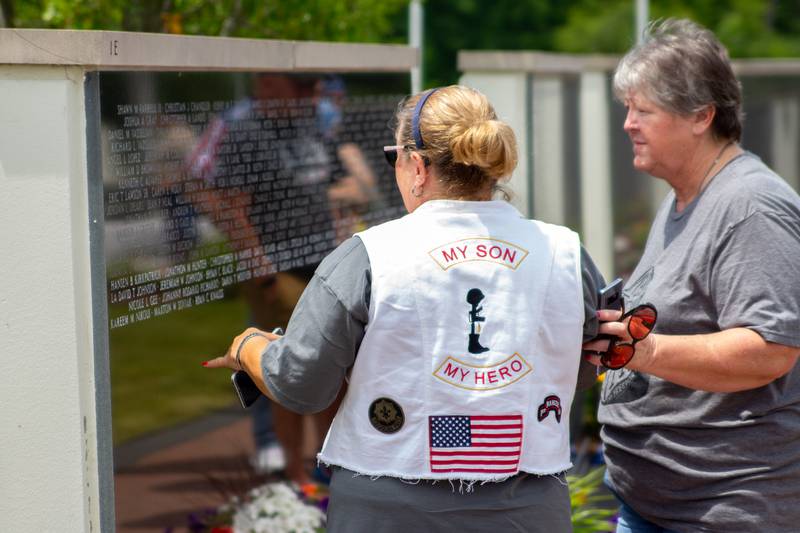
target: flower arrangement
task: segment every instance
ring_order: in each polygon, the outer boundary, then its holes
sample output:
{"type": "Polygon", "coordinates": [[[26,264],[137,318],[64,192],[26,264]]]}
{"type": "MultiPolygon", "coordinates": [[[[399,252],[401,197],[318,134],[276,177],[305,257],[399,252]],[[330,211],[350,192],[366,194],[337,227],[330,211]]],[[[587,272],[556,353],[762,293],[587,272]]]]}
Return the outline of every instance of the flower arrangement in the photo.
{"type": "Polygon", "coordinates": [[[306,533],[318,533],[324,530],[325,513],[318,507],[304,503],[295,491],[284,483],[271,483],[252,490],[248,501],[242,502],[235,510],[233,514],[233,533],[272,533],[283,532],[306,533]]]}
{"type": "Polygon", "coordinates": [[[328,500],[327,488],[317,483],[310,483],[299,486],[283,482],[271,482],[253,489],[244,498],[234,497],[229,502],[218,509],[190,516],[189,530],[193,533],[320,533],[325,532],[325,512],[328,500]]]}

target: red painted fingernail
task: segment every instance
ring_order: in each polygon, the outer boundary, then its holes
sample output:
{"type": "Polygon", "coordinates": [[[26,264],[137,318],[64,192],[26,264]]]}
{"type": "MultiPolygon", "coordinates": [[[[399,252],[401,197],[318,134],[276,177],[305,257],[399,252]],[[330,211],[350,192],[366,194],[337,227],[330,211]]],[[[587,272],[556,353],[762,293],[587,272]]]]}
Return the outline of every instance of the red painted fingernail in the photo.
{"type": "Polygon", "coordinates": [[[201,363],[203,367],[207,367],[209,362],[207,361],[205,361],[201,363]]]}

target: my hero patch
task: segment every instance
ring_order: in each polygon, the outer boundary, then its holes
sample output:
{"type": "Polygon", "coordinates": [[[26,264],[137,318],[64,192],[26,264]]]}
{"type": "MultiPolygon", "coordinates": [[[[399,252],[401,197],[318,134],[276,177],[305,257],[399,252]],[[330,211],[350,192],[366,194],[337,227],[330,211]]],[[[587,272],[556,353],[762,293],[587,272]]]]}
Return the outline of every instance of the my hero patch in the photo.
{"type": "Polygon", "coordinates": [[[383,397],[385,398],[379,398],[372,402],[369,408],[369,416],[370,422],[374,428],[383,433],[389,434],[394,433],[400,430],[404,423],[404,414],[400,405],[392,399],[383,397]]]}
{"type": "Polygon", "coordinates": [[[559,397],[555,395],[548,395],[543,402],[538,408],[538,419],[541,423],[552,411],[555,415],[556,421],[560,423],[561,419],[562,411],[561,401],[559,397]]]}
{"type": "Polygon", "coordinates": [[[514,353],[513,355],[502,361],[487,366],[479,366],[448,356],[436,370],[433,375],[442,381],[459,388],[482,391],[501,388],[515,383],[533,370],[532,366],[518,353],[514,353]]]}

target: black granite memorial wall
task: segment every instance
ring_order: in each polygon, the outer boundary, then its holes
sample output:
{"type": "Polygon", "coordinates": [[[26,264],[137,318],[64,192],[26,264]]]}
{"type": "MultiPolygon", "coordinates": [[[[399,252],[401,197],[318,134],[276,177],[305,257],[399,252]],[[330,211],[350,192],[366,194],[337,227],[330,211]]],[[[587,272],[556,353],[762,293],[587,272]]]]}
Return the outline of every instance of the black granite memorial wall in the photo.
{"type": "Polygon", "coordinates": [[[355,230],[400,215],[402,207],[391,172],[382,161],[382,144],[392,144],[390,121],[404,85],[393,76],[323,76],[276,74],[102,73],[100,79],[102,122],[105,214],[110,315],[110,327],[114,329],[220,299],[226,287],[282,271],[315,265],[338,243],[355,230]]]}
{"type": "Polygon", "coordinates": [[[285,325],[292,308],[315,266],[337,245],[357,231],[405,213],[392,172],[383,159],[382,145],[394,144],[390,123],[399,100],[409,91],[408,75],[397,74],[144,72],[100,72],[94,84],[99,95],[99,166],[102,176],[114,442],[119,444],[155,433],[233,403],[236,399],[224,376],[203,371],[198,362],[223,353],[232,335],[251,324],[267,329],[285,325]]]}

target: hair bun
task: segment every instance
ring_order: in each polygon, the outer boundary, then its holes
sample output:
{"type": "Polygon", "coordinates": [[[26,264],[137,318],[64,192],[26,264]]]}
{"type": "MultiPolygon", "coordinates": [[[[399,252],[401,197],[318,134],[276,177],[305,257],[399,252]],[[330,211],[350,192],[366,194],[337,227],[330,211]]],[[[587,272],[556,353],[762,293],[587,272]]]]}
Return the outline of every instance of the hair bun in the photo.
{"type": "Polygon", "coordinates": [[[453,132],[450,145],[451,152],[455,163],[479,167],[491,178],[497,179],[511,174],[516,166],[517,162],[517,149],[515,136],[512,129],[504,122],[494,119],[485,119],[473,123],[461,132],[453,132]]]}
{"type": "Polygon", "coordinates": [[[500,120],[485,95],[472,88],[454,85],[437,89],[424,104],[417,107],[424,94],[415,95],[401,103],[396,116],[398,123],[396,134],[400,144],[414,145],[416,135],[413,126],[415,112],[419,115],[418,127],[425,144],[419,151],[437,171],[439,181],[444,187],[448,198],[486,198],[489,193],[499,189],[499,181],[512,173],[518,160],[516,139],[512,129],[500,120]]]}

